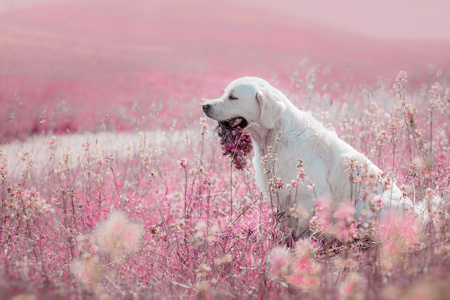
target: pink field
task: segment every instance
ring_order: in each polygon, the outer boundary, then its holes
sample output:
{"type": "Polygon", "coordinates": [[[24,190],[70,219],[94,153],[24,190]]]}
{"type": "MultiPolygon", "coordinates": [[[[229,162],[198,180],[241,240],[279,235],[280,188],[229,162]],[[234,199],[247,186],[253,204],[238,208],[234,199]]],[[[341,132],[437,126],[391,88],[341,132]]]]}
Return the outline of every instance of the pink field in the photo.
{"type": "MultiPolygon", "coordinates": [[[[449,294],[450,254],[448,204],[450,200],[450,127],[449,40],[402,40],[369,38],[300,19],[268,6],[226,1],[95,0],[91,1],[59,1],[0,12],[0,105],[1,109],[0,182],[1,205],[0,224],[0,297],[18,299],[224,299],[445,299],[449,294]],[[251,164],[241,172],[231,167],[229,158],[222,156],[219,141],[212,131],[214,122],[201,119],[201,98],[221,96],[223,88],[233,79],[246,75],[261,76],[286,93],[298,107],[311,110],[314,116],[382,168],[416,203],[440,196],[444,202],[436,208],[430,205],[426,216],[430,223],[419,222],[414,216],[396,219],[389,227],[353,219],[351,207],[343,206],[334,213],[328,210],[325,198],[317,199],[316,217],[309,234],[293,244],[286,228],[279,228],[274,207],[256,189],[251,164]],[[408,76],[397,76],[402,69],[408,76]]],[[[281,188],[296,188],[283,183],[281,188]]]]}
{"type": "Polygon", "coordinates": [[[196,107],[200,98],[218,96],[230,80],[245,75],[255,75],[270,79],[274,73],[279,79],[279,86],[285,89],[293,88],[290,77],[297,70],[303,78],[308,69],[317,67],[316,88],[328,85],[326,92],[338,101],[345,92],[359,84],[377,84],[379,76],[392,79],[399,70],[405,69],[410,74],[410,85],[432,82],[438,69],[444,72],[440,78],[445,80],[450,63],[448,57],[449,41],[410,41],[380,40],[354,35],[301,20],[262,8],[224,1],[213,2],[200,0],[186,2],[172,1],[133,1],[133,6],[122,0],[102,1],[96,0],[46,4],[3,13],[0,19],[0,41],[1,61],[0,104],[6,120],[15,112],[15,121],[2,125],[0,134],[7,140],[43,130],[72,131],[97,128],[99,119],[108,114],[113,121],[108,128],[116,130],[132,129],[136,126],[129,121],[139,113],[147,119],[141,121],[142,128],[169,128],[177,118],[176,128],[186,128],[202,114],[196,107]],[[179,108],[189,106],[190,116],[179,108]],[[155,122],[152,118],[156,109],[160,116],[155,122]],[[329,89],[338,83],[340,88],[329,89]],[[17,95],[21,101],[14,101],[17,95]]]}

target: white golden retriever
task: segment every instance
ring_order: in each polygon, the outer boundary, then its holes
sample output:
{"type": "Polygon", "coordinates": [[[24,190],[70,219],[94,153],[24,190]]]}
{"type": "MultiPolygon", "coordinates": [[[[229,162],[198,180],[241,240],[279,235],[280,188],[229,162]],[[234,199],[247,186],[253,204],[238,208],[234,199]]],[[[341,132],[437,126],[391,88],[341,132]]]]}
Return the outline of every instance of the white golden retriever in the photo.
{"type": "Polygon", "coordinates": [[[327,129],[308,112],[297,109],[284,94],[262,79],[253,77],[244,77],[234,81],[226,88],[222,97],[204,102],[202,106],[206,116],[217,121],[228,128],[239,126],[251,135],[254,147],[254,157],[253,161],[257,185],[263,193],[272,190],[275,182],[282,181],[284,188],[276,191],[276,196],[272,191],[272,201],[277,205],[278,215],[285,215],[282,224],[292,226],[299,234],[308,229],[316,198],[327,195],[331,198],[330,208],[335,209],[344,201],[352,201],[355,205],[357,217],[366,217],[376,212],[386,213],[395,210],[406,211],[414,208],[413,204],[386,175],[366,157],[338,137],[336,133],[327,129]],[[299,169],[305,172],[308,179],[300,176],[303,182],[299,182],[297,190],[285,187],[295,179],[298,183],[299,169]],[[276,160],[267,156],[271,152],[276,154],[276,160]],[[303,167],[298,168],[300,158],[303,167]],[[293,211],[301,212],[294,215],[293,211]]]}

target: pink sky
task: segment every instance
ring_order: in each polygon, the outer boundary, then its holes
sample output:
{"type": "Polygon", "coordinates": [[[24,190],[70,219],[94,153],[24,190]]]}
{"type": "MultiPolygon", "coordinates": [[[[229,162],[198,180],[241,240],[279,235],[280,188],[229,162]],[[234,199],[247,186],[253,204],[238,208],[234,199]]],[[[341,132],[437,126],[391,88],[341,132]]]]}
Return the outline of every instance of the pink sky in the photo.
{"type": "Polygon", "coordinates": [[[379,38],[414,39],[443,39],[450,40],[450,1],[446,0],[378,0],[374,1],[360,0],[287,0],[275,1],[247,0],[246,2],[256,5],[267,6],[274,10],[299,17],[303,19],[363,35],[379,38]]]}
{"type": "MultiPolygon", "coordinates": [[[[379,38],[412,39],[443,39],[450,40],[450,1],[446,0],[379,0],[375,1],[353,0],[282,0],[278,1],[268,0],[233,0],[252,5],[267,7],[282,13],[294,15],[310,21],[363,35],[379,38]]],[[[77,2],[86,0],[1,0],[0,5],[0,12],[47,3],[64,2],[77,2]]]]}

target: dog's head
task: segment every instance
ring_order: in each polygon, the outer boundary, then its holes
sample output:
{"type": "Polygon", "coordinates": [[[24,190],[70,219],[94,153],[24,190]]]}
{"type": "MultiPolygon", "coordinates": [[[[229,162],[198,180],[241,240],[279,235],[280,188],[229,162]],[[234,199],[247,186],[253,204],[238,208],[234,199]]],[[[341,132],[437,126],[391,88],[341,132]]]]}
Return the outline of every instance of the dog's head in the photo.
{"type": "Polygon", "coordinates": [[[287,107],[283,101],[283,94],[264,80],[256,77],[244,77],[236,80],[229,84],[221,98],[205,101],[202,105],[204,113],[206,116],[217,121],[223,126],[230,129],[237,127],[245,128],[250,124],[254,123],[264,128],[269,129],[273,128],[287,107]]]}

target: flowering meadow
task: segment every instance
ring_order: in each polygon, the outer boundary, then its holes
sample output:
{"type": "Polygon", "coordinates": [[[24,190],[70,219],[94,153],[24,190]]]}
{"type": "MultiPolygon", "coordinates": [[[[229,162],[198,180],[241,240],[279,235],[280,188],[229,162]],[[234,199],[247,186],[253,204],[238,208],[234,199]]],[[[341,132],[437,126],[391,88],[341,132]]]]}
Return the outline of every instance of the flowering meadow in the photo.
{"type": "MultiPolygon", "coordinates": [[[[307,178],[308,172],[299,164],[299,179],[289,183],[272,180],[271,190],[261,193],[256,186],[248,148],[236,152],[212,131],[218,124],[202,117],[199,99],[185,101],[186,116],[184,129],[156,126],[163,116],[156,113],[144,121],[138,107],[133,107],[123,119],[129,121],[131,130],[119,132],[112,129],[108,117],[98,120],[98,130],[92,132],[57,134],[51,131],[5,142],[0,147],[0,187],[1,199],[0,230],[0,298],[25,299],[318,299],[448,299],[450,292],[450,222],[448,206],[450,199],[450,92],[447,75],[433,76],[433,82],[408,87],[408,74],[402,71],[394,78],[381,80],[374,86],[360,86],[337,93],[333,85],[319,87],[316,80],[318,68],[311,67],[303,72],[294,72],[290,79],[290,88],[282,90],[300,109],[311,110],[314,116],[385,171],[384,177],[396,182],[406,196],[426,209],[423,216],[412,214],[392,217],[389,224],[353,219],[353,206],[344,204],[333,211],[329,210],[327,196],[317,199],[310,232],[295,240],[287,229],[279,226],[274,203],[278,189],[290,189],[292,193],[302,183],[314,188],[307,178]]],[[[291,216],[301,218],[303,213],[294,206],[288,212],[291,216]]],[[[350,181],[360,185],[366,178],[349,177],[350,181]]],[[[281,83],[274,75],[271,82],[275,87],[281,83]]],[[[52,113],[40,119],[50,121],[52,113]]]]}

